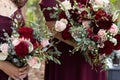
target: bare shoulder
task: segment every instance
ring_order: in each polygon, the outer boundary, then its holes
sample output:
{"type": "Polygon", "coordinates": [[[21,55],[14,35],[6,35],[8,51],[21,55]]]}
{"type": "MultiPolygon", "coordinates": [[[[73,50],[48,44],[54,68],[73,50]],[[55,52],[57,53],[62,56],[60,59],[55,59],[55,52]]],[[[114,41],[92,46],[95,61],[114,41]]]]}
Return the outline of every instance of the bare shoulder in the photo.
{"type": "Polygon", "coordinates": [[[18,9],[16,5],[10,0],[0,0],[0,15],[4,16],[9,17],[18,9]]]}

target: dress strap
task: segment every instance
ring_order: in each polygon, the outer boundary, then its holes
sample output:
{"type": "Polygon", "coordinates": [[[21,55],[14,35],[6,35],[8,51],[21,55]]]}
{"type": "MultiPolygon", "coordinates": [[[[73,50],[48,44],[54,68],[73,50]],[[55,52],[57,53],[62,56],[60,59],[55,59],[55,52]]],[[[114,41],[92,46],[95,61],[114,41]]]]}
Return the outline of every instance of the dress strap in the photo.
{"type": "Polygon", "coordinates": [[[23,27],[25,25],[25,21],[23,16],[22,13],[21,9],[18,9],[18,11],[17,9],[11,17],[13,21],[14,20],[16,19],[18,24],[18,27],[23,27]]]}

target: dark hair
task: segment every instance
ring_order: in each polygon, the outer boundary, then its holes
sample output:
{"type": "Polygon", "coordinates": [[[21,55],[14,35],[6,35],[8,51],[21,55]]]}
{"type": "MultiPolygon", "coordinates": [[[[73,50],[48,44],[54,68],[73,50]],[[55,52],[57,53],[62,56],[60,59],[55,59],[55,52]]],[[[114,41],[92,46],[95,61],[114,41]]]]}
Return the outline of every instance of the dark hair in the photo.
{"type": "Polygon", "coordinates": [[[24,6],[27,1],[28,0],[12,0],[13,4],[14,3],[19,7],[20,7],[24,6]]]}

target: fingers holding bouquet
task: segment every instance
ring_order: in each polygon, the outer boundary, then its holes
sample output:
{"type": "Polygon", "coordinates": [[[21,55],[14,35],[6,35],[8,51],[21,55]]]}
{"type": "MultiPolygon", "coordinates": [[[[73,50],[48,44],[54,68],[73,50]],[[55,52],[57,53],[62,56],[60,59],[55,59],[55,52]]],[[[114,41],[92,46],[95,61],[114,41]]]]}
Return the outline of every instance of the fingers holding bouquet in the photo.
{"type": "Polygon", "coordinates": [[[4,71],[9,77],[14,79],[15,80],[21,79],[25,78],[28,74],[29,70],[29,66],[28,65],[24,67],[20,68],[17,67],[11,63],[7,61],[0,61],[0,69],[4,71]]]}

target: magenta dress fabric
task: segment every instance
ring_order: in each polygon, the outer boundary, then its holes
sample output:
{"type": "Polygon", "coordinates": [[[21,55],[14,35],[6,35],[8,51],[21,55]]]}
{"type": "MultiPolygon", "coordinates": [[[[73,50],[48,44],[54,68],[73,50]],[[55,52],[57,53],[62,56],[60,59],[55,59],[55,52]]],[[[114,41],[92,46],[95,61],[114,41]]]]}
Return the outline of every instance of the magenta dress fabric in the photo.
{"type": "MultiPolygon", "coordinates": [[[[62,42],[60,42],[57,46],[58,50],[62,52],[62,54],[59,59],[61,61],[61,65],[55,64],[55,63],[51,61],[50,60],[48,64],[46,64],[45,71],[45,80],[107,80],[106,77],[106,73],[105,71],[101,72],[98,71],[97,73],[95,70],[92,70],[92,67],[86,62],[84,58],[80,53],[73,54],[69,51],[73,49],[74,48],[62,42]]],[[[55,0],[49,0],[49,3],[48,0],[42,0],[42,3],[41,1],[40,5],[42,9],[48,7],[52,7],[56,5],[56,4],[55,0]]],[[[52,10],[50,11],[46,11],[45,10],[44,15],[47,21],[50,21],[55,19],[51,19],[49,16],[49,13],[54,11],[52,10]]]]}
{"type": "MultiPolygon", "coordinates": [[[[0,15],[0,43],[4,43],[6,41],[3,40],[3,36],[5,38],[3,34],[3,32],[4,34],[3,29],[10,35],[8,36],[11,36],[12,30],[11,28],[12,24],[12,19],[11,18],[0,15]]],[[[24,21],[20,8],[16,11],[15,11],[13,15],[11,15],[13,19],[15,19],[19,20],[19,21],[21,25],[21,26],[25,25],[24,21]],[[19,16],[18,15],[22,17],[20,18],[16,17],[19,16]]],[[[0,71],[0,80],[8,80],[8,75],[6,74],[1,70],[0,71]]],[[[24,80],[28,80],[27,76],[24,80]]],[[[28,0],[24,1],[26,2],[28,0]]],[[[9,66],[8,65],[8,67],[9,67],[9,66]]]]}

